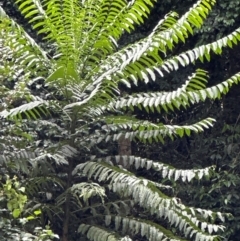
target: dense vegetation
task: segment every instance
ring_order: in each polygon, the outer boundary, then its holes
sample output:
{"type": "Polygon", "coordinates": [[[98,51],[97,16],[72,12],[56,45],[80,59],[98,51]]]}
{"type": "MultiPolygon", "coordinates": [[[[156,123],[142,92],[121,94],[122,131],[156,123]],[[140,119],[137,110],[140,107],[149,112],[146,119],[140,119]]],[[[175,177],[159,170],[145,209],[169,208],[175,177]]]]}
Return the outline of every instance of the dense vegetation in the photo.
{"type": "MultiPolygon", "coordinates": [[[[221,240],[221,235],[233,240],[237,235],[239,213],[237,205],[238,195],[235,186],[239,184],[238,171],[239,140],[238,113],[225,115],[229,109],[229,100],[221,99],[240,78],[236,65],[232,66],[228,48],[238,44],[240,33],[238,28],[223,30],[212,38],[208,37],[209,25],[216,11],[221,10],[222,4],[212,11],[215,1],[187,1],[179,10],[182,16],[170,11],[163,20],[155,22],[159,13],[175,10],[178,6],[164,4],[159,8],[155,7],[150,15],[154,1],[132,1],[128,3],[122,0],[114,2],[108,1],[27,1],[17,0],[19,12],[6,4],[0,9],[1,70],[1,150],[0,163],[2,179],[1,204],[1,236],[7,240],[45,240],[57,237],[50,228],[64,240],[111,240],[221,240]],[[223,233],[224,225],[231,225],[230,215],[224,212],[232,212],[235,216],[233,220],[236,224],[223,233]],[[208,87],[208,72],[198,68],[211,59],[208,68],[210,75],[210,87],[208,87]],[[214,118],[218,121],[211,130],[203,131],[213,126],[214,118]],[[228,60],[222,61],[219,55],[223,55],[228,60]],[[212,10],[208,22],[203,23],[212,10]],[[20,17],[20,12],[28,22],[20,17]],[[218,76],[224,78],[220,83],[218,76]],[[225,65],[231,66],[231,72],[225,65]],[[223,72],[215,70],[220,67],[223,72]],[[142,25],[147,16],[146,24],[142,25]],[[131,38],[125,37],[130,33],[131,38]]],[[[218,27],[224,20],[228,26],[235,23],[219,17],[216,21],[218,27]]],[[[236,85],[232,96],[239,96],[236,85]]],[[[227,11],[233,11],[230,3],[227,11]]]]}

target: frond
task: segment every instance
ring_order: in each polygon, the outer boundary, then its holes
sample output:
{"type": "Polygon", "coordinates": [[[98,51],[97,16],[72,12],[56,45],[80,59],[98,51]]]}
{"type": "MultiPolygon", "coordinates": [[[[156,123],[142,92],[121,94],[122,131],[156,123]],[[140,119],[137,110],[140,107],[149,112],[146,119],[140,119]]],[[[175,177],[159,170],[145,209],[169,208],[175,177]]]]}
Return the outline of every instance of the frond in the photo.
{"type": "MultiPolygon", "coordinates": [[[[205,91],[207,80],[207,72],[203,70],[199,69],[193,74],[188,79],[183,86],[174,91],[168,92],[143,93],[143,94],[140,93],[135,95],[123,97],[118,100],[112,102],[107,106],[101,108],[106,109],[121,109],[128,108],[132,109],[136,107],[140,109],[145,109],[145,110],[154,112],[155,110],[159,112],[162,110],[167,112],[169,111],[174,111],[175,108],[179,109],[182,105],[185,108],[191,104],[195,103],[201,98],[195,98],[193,92],[196,96],[199,90],[205,91]]],[[[208,91],[206,91],[207,96],[208,91]]]]}
{"type": "MultiPolygon", "coordinates": [[[[144,163],[145,158],[141,158],[133,156],[108,156],[104,158],[98,158],[95,156],[91,156],[91,161],[95,161],[97,162],[104,163],[104,162],[111,166],[115,166],[116,164],[120,164],[120,159],[121,161],[121,166],[123,163],[123,167],[128,166],[130,167],[131,166],[135,164],[135,168],[137,169],[141,166],[142,168],[146,168],[148,171],[151,167],[152,168],[157,171],[161,172],[160,167],[155,169],[154,168],[153,166],[149,167],[151,161],[146,159],[147,163],[146,166],[143,166],[142,163],[144,163]],[[137,161],[135,163],[132,161],[133,159],[137,161]],[[140,161],[140,162],[138,161],[139,159],[140,161]]],[[[148,180],[148,182],[154,185],[160,189],[161,190],[172,190],[173,188],[171,186],[162,184],[158,182],[153,182],[155,181],[148,180]]],[[[169,165],[166,165],[166,169],[170,171],[170,169],[175,169],[169,165]]],[[[205,171],[206,175],[210,175],[209,174],[208,170],[205,171]]],[[[165,164],[159,164],[159,166],[165,166],[165,164]]],[[[186,181],[183,174],[182,178],[183,178],[184,181],[186,181]]],[[[199,171],[201,172],[200,168],[199,171]]],[[[211,167],[208,168],[211,169],[211,167]]],[[[166,177],[167,178],[165,175],[164,178],[166,177]]],[[[169,180],[171,178],[170,176],[169,180]]]]}
{"type": "Polygon", "coordinates": [[[67,158],[71,158],[77,155],[78,153],[77,149],[69,145],[63,145],[60,149],[59,151],[58,149],[58,154],[59,154],[63,157],[67,158]]]}
{"type": "MultiPolygon", "coordinates": [[[[115,167],[110,166],[103,163],[88,162],[83,164],[78,165],[72,173],[75,174],[81,172],[88,176],[88,178],[94,178],[101,182],[106,181],[110,182],[108,187],[114,192],[124,197],[132,197],[134,203],[147,210],[153,215],[155,214],[159,218],[166,218],[170,224],[178,228],[182,233],[183,231],[185,237],[196,235],[205,238],[204,240],[211,240],[213,235],[206,234],[204,230],[201,230],[201,223],[208,219],[208,216],[212,218],[213,212],[197,209],[187,207],[174,198],[170,198],[165,195],[150,182],[146,179],[139,179],[132,174],[121,170],[115,167]],[[201,213],[201,219],[197,219],[193,213],[198,211],[201,213]]],[[[218,231],[223,229],[223,226],[219,225],[214,225],[214,230],[218,231]]]]}
{"type": "MultiPolygon", "coordinates": [[[[203,70],[199,69],[191,76],[190,76],[183,86],[177,89],[176,91],[168,92],[143,93],[143,94],[139,93],[135,95],[128,95],[115,100],[110,102],[108,101],[99,101],[93,106],[95,107],[89,106],[84,110],[87,115],[97,117],[103,115],[107,111],[114,111],[122,109],[128,108],[132,110],[135,108],[144,109],[149,112],[150,111],[154,112],[155,110],[159,112],[162,110],[167,112],[172,111],[176,108],[178,109],[182,106],[186,108],[191,102],[192,104],[200,100],[200,96],[198,99],[196,98],[197,94],[188,94],[198,90],[205,89],[207,81],[207,72],[203,70]]],[[[72,88],[71,90],[75,98],[81,96],[81,92],[77,90],[72,88]]],[[[112,100],[112,97],[107,95],[107,91],[103,88],[106,99],[112,100]]],[[[77,102],[76,104],[72,104],[72,106],[78,106],[77,102]]],[[[208,93],[206,90],[206,94],[208,93]]]]}
{"type": "MultiPolygon", "coordinates": [[[[103,61],[108,55],[109,53],[113,53],[113,50],[117,49],[117,42],[125,30],[130,32],[134,29],[136,24],[139,24],[143,22],[143,17],[146,17],[149,13],[149,5],[151,8],[153,0],[144,2],[139,0],[133,0],[128,3],[122,0],[112,2],[110,1],[105,1],[97,3],[90,3],[100,7],[96,10],[97,14],[91,19],[90,24],[95,23],[90,32],[86,35],[89,38],[83,41],[87,48],[86,52],[91,51],[92,55],[84,60],[83,67],[87,67],[90,71],[89,70],[87,74],[88,78],[96,73],[96,71],[98,68],[99,61],[103,61]],[[96,68],[91,68],[94,66],[96,68]],[[101,59],[99,58],[101,55],[101,59]]],[[[92,5],[88,12],[92,12],[92,5]]],[[[82,49],[86,49],[84,45],[82,49]]],[[[87,27],[89,24],[87,22],[87,27]]],[[[86,25],[85,23],[82,25],[86,25]]]]}
{"type": "Polygon", "coordinates": [[[29,119],[36,119],[42,116],[40,115],[42,114],[47,115],[48,111],[47,108],[49,105],[49,101],[43,100],[42,99],[38,97],[37,99],[35,96],[34,100],[26,104],[24,104],[18,107],[10,109],[9,111],[7,110],[1,111],[0,113],[0,117],[4,118],[15,119],[17,120],[22,119],[22,114],[23,114],[29,119]]]}
{"type": "MultiPolygon", "coordinates": [[[[5,151],[3,152],[6,154],[12,152],[12,150],[16,151],[26,147],[27,143],[33,140],[33,135],[22,130],[21,125],[20,126],[12,125],[8,123],[7,122],[8,126],[6,128],[2,127],[2,133],[1,131],[0,141],[1,149],[5,151]],[[8,134],[11,133],[11,135],[8,134]]],[[[2,120],[2,123],[4,123],[4,120],[2,120]]]]}
{"type": "Polygon", "coordinates": [[[153,112],[157,111],[159,113],[163,111],[167,112],[172,111],[181,107],[187,108],[190,104],[194,104],[205,101],[207,98],[213,100],[221,98],[221,96],[228,93],[233,84],[238,84],[240,81],[240,73],[237,73],[228,79],[214,86],[206,88],[207,78],[206,80],[207,74],[204,70],[197,70],[182,87],[178,88],[176,91],[166,92],[145,93],[141,94],[132,95],[120,98],[116,101],[112,102],[107,106],[101,107],[103,112],[105,109],[114,110],[118,110],[128,108],[132,109],[137,108],[141,110],[144,109],[148,112],[153,112]]]}
{"type": "Polygon", "coordinates": [[[116,234],[111,231],[109,231],[103,228],[96,226],[84,224],[81,224],[78,229],[78,232],[84,235],[86,235],[89,240],[94,241],[120,241],[119,235],[116,234]]]}
{"type": "Polygon", "coordinates": [[[130,217],[126,217],[116,216],[106,215],[105,218],[105,225],[108,226],[114,223],[115,229],[117,231],[119,231],[124,234],[129,234],[134,235],[139,234],[143,237],[145,237],[149,240],[154,241],[159,241],[167,239],[174,240],[185,240],[175,236],[171,231],[166,229],[159,225],[150,221],[142,219],[137,219],[130,217]]]}
{"type": "Polygon", "coordinates": [[[137,185],[136,183],[132,183],[128,184],[126,180],[125,180],[120,183],[113,182],[112,187],[113,191],[117,193],[126,197],[130,195],[133,199],[134,202],[149,211],[151,215],[156,215],[158,218],[163,219],[161,218],[167,219],[169,224],[175,227],[184,234],[184,237],[188,238],[188,237],[192,238],[193,235],[204,237],[204,240],[211,240],[212,236],[213,230],[216,230],[213,232],[223,231],[224,227],[221,225],[212,224],[207,221],[209,217],[213,220],[214,213],[207,210],[191,208],[189,208],[179,202],[179,200],[175,198],[169,198],[165,196],[160,192],[153,186],[149,185],[137,185]],[[207,233],[206,224],[210,226],[210,231],[208,235],[207,233]],[[200,217],[201,218],[197,218],[195,214],[197,211],[200,217]],[[215,229],[211,229],[213,227],[215,229]]]}
{"type": "MultiPolygon", "coordinates": [[[[108,14],[106,21],[105,19],[104,29],[106,30],[106,34],[103,33],[104,35],[112,33],[115,40],[115,41],[119,40],[119,38],[122,34],[125,29],[129,34],[135,27],[135,25],[139,25],[143,22],[143,18],[148,16],[150,12],[150,10],[149,6],[153,8],[153,3],[151,2],[156,2],[156,0],[143,2],[144,1],[137,0],[133,0],[128,2],[124,1],[117,1],[117,2],[114,7],[114,11],[109,11],[108,14]]],[[[111,2],[107,2],[108,5],[111,2]]]]}
{"type": "MultiPolygon", "coordinates": [[[[104,58],[108,55],[106,54],[112,53],[118,47],[117,42],[125,30],[131,32],[134,28],[136,23],[137,24],[143,23],[143,17],[147,17],[150,12],[149,7],[154,5],[151,3],[155,1],[153,0],[145,2],[137,0],[133,0],[129,2],[121,0],[118,0],[113,2],[109,1],[103,1],[96,4],[99,4],[98,14],[96,14],[94,21],[96,23],[89,35],[92,38],[87,41],[92,51],[91,61],[98,59],[100,55],[102,60],[104,58]],[[104,31],[101,30],[104,29],[104,31]]],[[[92,6],[91,9],[92,12],[92,6]]]]}
{"type": "MultiPolygon", "coordinates": [[[[159,76],[164,76],[164,71],[168,73],[179,68],[180,65],[184,67],[194,62],[199,59],[202,63],[205,59],[210,62],[211,51],[212,52],[216,54],[221,54],[223,49],[223,48],[228,47],[232,48],[233,44],[237,45],[240,40],[240,27],[233,32],[226,36],[218,40],[208,44],[199,46],[191,50],[189,50],[178,55],[165,60],[164,61],[162,65],[161,64],[157,66],[157,64],[156,64],[152,67],[161,75],[159,76]]],[[[148,71],[147,68],[146,71],[148,71]]]]}
{"type": "Polygon", "coordinates": [[[135,184],[139,183],[143,183],[145,184],[149,182],[150,183],[156,183],[149,180],[145,181],[141,179],[136,177],[131,173],[127,171],[124,171],[119,168],[113,166],[103,162],[101,163],[96,163],[92,161],[90,161],[87,163],[77,165],[75,169],[73,171],[73,175],[76,175],[77,173],[81,173],[85,175],[89,178],[93,177],[94,178],[98,180],[100,182],[104,182],[108,181],[118,183],[116,182],[121,181],[117,179],[121,179],[124,183],[127,179],[131,183],[135,183],[135,184]]]}
{"type": "Polygon", "coordinates": [[[202,169],[188,169],[190,170],[184,169],[186,170],[177,169],[171,166],[157,161],[153,161],[146,158],[144,158],[133,156],[121,156],[117,155],[119,156],[108,156],[104,158],[97,158],[96,160],[100,162],[106,162],[108,163],[113,161],[115,163],[120,163],[120,160],[124,165],[125,166],[134,167],[135,169],[144,168],[147,170],[151,170],[152,169],[157,172],[161,173],[163,178],[174,179],[174,181],[176,181],[180,179],[184,182],[186,181],[190,182],[193,178],[195,178],[199,180],[203,178],[204,177],[208,177],[212,176],[215,167],[213,166],[202,169]]]}
{"type": "Polygon", "coordinates": [[[211,118],[207,118],[200,121],[191,125],[182,125],[184,126],[173,125],[155,124],[148,121],[131,121],[127,118],[128,119],[121,118],[122,123],[115,123],[116,117],[110,118],[105,118],[109,124],[112,118],[112,124],[103,125],[102,130],[106,133],[101,135],[95,136],[98,137],[97,142],[101,142],[103,140],[108,141],[112,140],[114,141],[118,140],[123,137],[123,138],[131,140],[138,140],[144,142],[150,142],[156,141],[156,142],[160,141],[164,143],[164,138],[168,137],[172,139],[175,137],[182,137],[185,135],[190,136],[192,132],[196,133],[200,133],[212,126],[215,120],[211,118]]]}
{"type": "Polygon", "coordinates": [[[106,196],[105,191],[106,190],[97,183],[91,183],[83,182],[81,183],[73,184],[72,187],[71,187],[61,194],[56,198],[56,205],[59,206],[63,205],[68,197],[70,197],[70,200],[73,205],[75,205],[77,210],[79,211],[83,211],[87,209],[91,209],[93,211],[94,209],[93,215],[93,217],[96,212],[97,214],[97,207],[99,206],[108,208],[104,206],[106,196]],[[89,200],[93,198],[94,197],[99,197],[101,200],[101,202],[98,202],[98,205],[89,205],[89,200]]]}
{"type": "Polygon", "coordinates": [[[35,158],[37,154],[34,152],[29,152],[24,149],[22,150],[15,151],[13,152],[9,152],[0,156],[0,165],[4,167],[11,167],[11,169],[19,171],[23,171],[22,172],[27,174],[29,173],[28,162],[29,160],[35,158]]]}
{"type": "Polygon", "coordinates": [[[25,18],[30,18],[30,22],[33,26],[34,29],[38,29],[38,34],[45,34],[45,38],[49,40],[57,43],[58,53],[64,54],[66,58],[68,52],[74,54],[74,41],[77,39],[72,34],[79,34],[79,30],[77,32],[76,25],[82,26],[78,23],[82,23],[77,18],[76,13],[79,8],[77,1],[67,1],[61,2],[52,0],[48,1],[38,1],[31,0],[27,1],[21,0],[17,0],[16,3],[19,4],[19,9],[25,18]],[[74,26],[76,31],[72,31],[74,26]],[[65,10],[63,13],[63,9],[65,10]]]}
{"type": "Polygon", "coordinates": [[[65,188],[65,184],[64,181],[59,178],[55,176],[51,175],[52,176],[36,176],[25,180],[24,184],[26,187],[26,193],[29,195],[37,197],[41,192],[50,192],[54,189],[60,188],[61,190],[65,188]]]}
{"type": "Polygon", "coordinates": [[[42,72],[46,71],[46,66],[50,67],[50,63],[46,52],[42,49],[38,43],[25,32],[23,28],[12,19],[8,17],[4,10],[0,6],[0,10],[1,28],[0,35],[2,40],[1,43],[1,57],[4,61],[5,67],[5,71],[8,69],[7,76],[16,77],[17,73],[21,73],[24,77],[24,81],[28,81],[26,80],[29,79],[30,73],[34,71],[36,74],[37,70],[42,72]]]}
{"type": "Polygon", "coordinates": [[[51,168],[52,163],[49,162],[52,161],[57,165],[68,165],[68,161],[64,158],[67,156],[64,156],[59,153],[52,154],[48,153],[44,153],[39,155],[35,158],[31,159],[30,164],[31,164],[33,168],[33,173],[34,171],[34,169],[39,169],[39,166],[43,166],[51,168]]]}
{"type": "MultiPolygon", "coordinates": [[[[11,26],[11,30],[14,32],[15,30],[18,35],[18,37],[22,37],[22,40],[26,39],[24,40],[26,41],[20,41],[22,44],[22,42],[27,43],[31,46],[34,51],[35,49],[37,53],[40,54],[41,58],[39,59],[43,60],[43,58],[46,62],[48,59],[48,58],[45,51],[37,44],[35,40],[28,35],[19,24],[16,23],[13,19],[8,16],[2,7],[0,7],[0,17],[2,21],[1,24],[5,24],[5,30],[4,27],[1,31],[1,35],[5,33],[5,31],[9,30],[10,26],[11,26]]],[[[19,47],[18,51],[24,50],[20,48],[19,47]]],[[[18,44],[16,40],[15,44],[18,44]]],[[[6,34],[5,37],[7,37],[6,34]]],[[[3,39],[5,39],[4,37],[3,39]]]]}
{"type": "Polygon", "coordinates": [[[148,73],[147,68],[151,72],[151,62],[143,59],[150,56],[155,60],[158,65],[162,64],[163,62],[157,53],[159,51],[166,53],[167,49],[172,49],[174,45],[174,42],[177,43],[180,41],[185,42],[185,39],[188,37],[189,33],[193,33],[192,26],[199,27],[203,24],[203,20],[211,9],[211,5],[215,4],[215,0],[210,1],[200,0],[184,15],[180,19],[176,21],[174,20],[177,16],[176,13],[171,13],[165,17],[169,20],[161,20],[157,25],[149,36],[141,40],[136,43],[126,47],[114,54],[105,59],[100,66],[99,72],[104,72],[112,68],[114,62],[114,67],[117,67],[117,72],[116,70],[112,71],[113,79],[116,79],[116,81],[124,81],[128,85],[129,80],[126,79],[126,76],[131,75],[132,79],[136,82],[138,78],[143,79],[148,73]],[[169,28],[162,30],[162,23],[165,23],[165,21],[169,21],[169,28]],[[128,68],[128,70],[125,68],[131,64],[129,63],[134,63],[134,69],[128,68]],[[143,63],[136,62],[142,57],[143,63]]]}
{"type": "MultiPolygon", "coordinates": [[[[228,35],[224,37],[223,38],[209,44],[203,45],[195,48],[191,51],[187,51],[186,54],[190,56],[193,52],[195,56],[195,59],[199,59],[198,58],[202,61],[204,56],[209,62],[210,58],[210,51],[211,51],[216,54],[221,54],[224,47],[228,47],[233,48],[231,47],[235,44],[236,46],[240,40],[240,28],[239,28],[235,30],[235,31],[228,35]]],[[[182,57],[181,54],[180,57],[182,57]]]]}
{"type": "Polygon", "coordinates": [[[25,150],[27,149],[24,149],[20,150],[15,150],[12,152],[8,151],[8,153],[5,149],[5,153],[4,155],[0,155],[0,165],[7,168],[11,168],[13,170],[19,171],[30,175],[31,176],[37,175],[41,172],[50,173],[54,173],[53,163],[58,166],[61,165],[68,165],[68,161],[63,157],[67,155],[60,155],[63,153],[57,153],[53,154],[47,153],[42,153],[35,151],[36,152],[30,151],[25,150]]]}
{"type": "MultiPolygon", "coordinates": [[[[106,198],[105,189],[98,184],[96,183],[84,183],[86,182],[82,183],[74,184],[70,189],[71,194],[75,197],[78,202],[81,203],[80,199],[81,201],[82,199],[85,204],[88,204],[88,200],[92,197],[97,196],[101,198],[103,204],[105,196],[106,198]]],[[[82,206],[81,204],[80,206],[82,206]]]]}

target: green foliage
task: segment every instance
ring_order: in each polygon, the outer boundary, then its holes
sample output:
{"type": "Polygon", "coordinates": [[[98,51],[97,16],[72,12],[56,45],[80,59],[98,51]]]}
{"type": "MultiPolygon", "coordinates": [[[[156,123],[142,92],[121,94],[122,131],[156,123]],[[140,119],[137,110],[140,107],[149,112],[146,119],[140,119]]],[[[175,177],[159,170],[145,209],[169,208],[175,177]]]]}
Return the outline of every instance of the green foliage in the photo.
{"type": "Polygon", "coordinates": [[[20,187],[20,183],[15,176],[12,180],[7,175],[6,178],[2,178],[1,180],[3,183],[0,189],[0,214],[1,212],[0,225],[1,229],[0,233],[2,241],[13,240],[40,241],[46,241],[54,239],[59,237],[53,233],[49,228],[43,229],[40,227],[36,227],[34,231],[34,235],[27,232],[28,221],[38,218],[36,217],[41,214],[41,210],[34,211],[34,216],[29,216],[25,218],[21,217],[24,211],[24,207],[27,201],[27,197],[25,194],[25,187],[20,187]]]}
{"type": "Polygon", "coordinates": [[[3,191],[2,196],[6,196],[7,202],[7,207],[10,212],[12,212],[12,214],[14,218],[18,218],[22,212],[25,204],[27,200],[27,196],[22,194],[23,192],[24,194],[25,190],[23,187],[19,187],[20,184],[19,183],[15,177],[12,181],[7,175],[7,178],[5,184],[3,184],[3,191]]]}
{"type": "MultiPolygon", "coordinates": [[[[192,104],[218,99],[229,91],[233,84],[239,84],[240,73],[215,86],[207,87],[207,72],[199,69],[176,91],[148,93],[124,94],[121,88],[122,84],[129,88],[140,83],[148,83],[178,69],[180,65],[187,66],[198,60],[210,59],[210,53],[220,54],[223,48],[237,44],[240,39],[239,29],[223,38],[172,57],[167,57],[178,43],[185,43],[188,37],[193,34],[196,28],[200,29],[216,0],[200,0],[181,17],[175,12],[168,13],[155,27],[147,37],[121,48],[116,44],[125,32],[131,33],[149,14],[154,1],[133,0],[129,2],[122,0],[115,1],[89,0],[84,1],[70,0],[66,1],[44,0],[15,0],[22,14],[45,42],[40,46],[17,22],[12,19],[0,7],[0,17],[1,61],[4,66],[1,71],[2,94],[1,117],[2,136],[0,144],[5,150],[0,157],[1,170],[20,176],[25,175],[23,179],[29,201],[25,210],[26,214],[41,211],[41,219],[38,224],[44,227],[47,221],[61,236],[63,241],[81,239],[84,235],[90,240],[133,240],[137,234],[150,240],[175,240],[216,241],[221,239],[218,234],[225,230],[222,224],[226,215],[205,209],[190,207],[183,204],[169,192],[169,186],[161,184],[161,179],[189,181],[206,178],[212,174],[212,167],[193,170],[178,170],[169,165],[134,156],[109,156],[105,142],[109,141],[113,143],[122,138],[133,141],[150,142],[157,142],[202,132],[212,126],[214,119],[209,118],[182,125],[170,125],[159,120],[155,123],[137,118],[131,115],[136,109],[156,113],[169,113],[189,108],[192,104]],[[156,181],[140,176],[134,171],[133,164],[136,169],[145,169],[149,174],[162,175],[160,180],[156,181]]],[[[52,231],[44,231],[40,235],[54,236],[52,231]]]]}

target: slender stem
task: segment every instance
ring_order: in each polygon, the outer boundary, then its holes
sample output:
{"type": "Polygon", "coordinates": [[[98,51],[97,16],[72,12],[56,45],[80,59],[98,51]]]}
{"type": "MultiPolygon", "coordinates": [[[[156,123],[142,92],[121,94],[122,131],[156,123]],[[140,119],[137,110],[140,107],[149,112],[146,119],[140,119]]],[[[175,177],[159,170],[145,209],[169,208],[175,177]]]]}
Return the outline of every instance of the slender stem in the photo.
{"type": "MultiPolygon", "coordinates": [[[[69,224],[70,214],[70,198],[69,194],[67,194],[65,204],[65,213],[64,217],[63,226],[62,241],[68,241],[69,224]]],[[[69,158],[69,165],[68,172],[67,187],[65,188],[69,189],[72,185],[72,178],[73,164],[74,160],[71,158],[69,158]]],[[[77,116],[73,113],[73,116],[71,126],[71,131],[70,129],[71,135],[75,133],[77,120],[77,116]]],[[[74,146],[74,137],[72,137],[69,142],[70,146],[74,146]]]]}
{"type": "MultiPolygon", "coordinates": [[[[70,209],[70,199],[69,194],[67,194],[65,204],[65,214],[63,226],[63,230],[62,241],[68,241],[68,235],[69,225],[70,209]]],[[[72,178],[72,160],[69,160],[69,165],[68,176],[67,185],[67,189],[71,186],[72,178]]]]}

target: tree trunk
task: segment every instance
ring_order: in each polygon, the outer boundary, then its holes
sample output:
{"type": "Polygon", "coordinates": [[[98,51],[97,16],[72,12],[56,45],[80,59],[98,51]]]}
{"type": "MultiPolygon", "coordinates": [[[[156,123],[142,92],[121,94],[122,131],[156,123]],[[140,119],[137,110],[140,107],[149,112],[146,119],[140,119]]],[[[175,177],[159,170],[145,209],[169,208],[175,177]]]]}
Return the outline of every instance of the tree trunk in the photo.
{"type": "MultiPolygon", "coordinates": [[[[125,139],[122,135],[118,141],[118,154],[122,156],[124,155],[129,156],[132,154],[131,143],[132,142],[128,139],[125,139]]],[[[127,168],[129,167],[129,163],[126,163],[121,157],[120,163],[123,167],[127,168]]]]}

